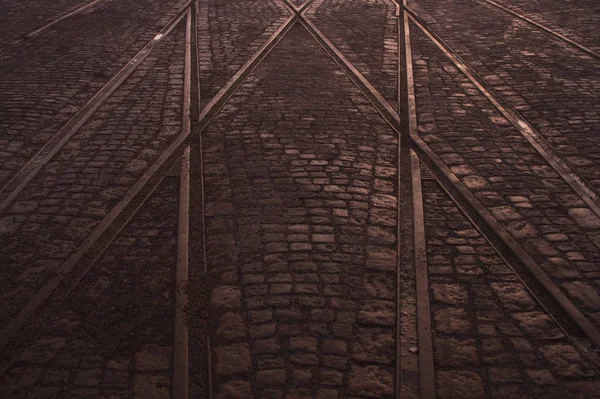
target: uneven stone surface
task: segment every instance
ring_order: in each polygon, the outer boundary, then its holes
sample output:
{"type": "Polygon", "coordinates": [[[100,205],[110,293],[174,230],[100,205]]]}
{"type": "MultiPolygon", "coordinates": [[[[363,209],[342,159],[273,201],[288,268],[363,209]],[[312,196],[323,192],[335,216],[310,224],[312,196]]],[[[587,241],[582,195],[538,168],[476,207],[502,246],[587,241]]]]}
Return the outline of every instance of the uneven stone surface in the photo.
{"type": "Polygon", "coordinates": [[[435,367],[438,398],[458,398],[517,397],[522,398],[565,397],[578,391],[566,385],[567,378],[581,378],[581,384],[586,384],[585,377],[598,376],[594,368],[576,349],[496,251],[434,180],[423,180],[424,209],[426,233],[435,367]]]}
{"type": "MultiPolygon", "coordinates": [[[[403,57],[403,8],[388,0],[313,0],[301,17],[283,0],[201,0],[190,2],[181,22],[165,37],[156,36],[184,2],[177,0],[104,0],[27,40],[23,35],[85,3],[68,0],[0,3],[0,188],[148,42],[155,40],[149,55],[18,192],[0,207],[0,398],[171,398],[177,393],[182,353],[189,353],[189,398],[416,399],[433,387],[439,399],[593,398],[600,389],[597,349],[518,258],[526,253],[595,327],[600,326],[600,216],[423,32],[410,22],[418,135],[459,180],[448,179],[421,147],[408,135],[407,69],[403,57]],[[190,146],[189,236],[180,197],[180,154],[190,146]],[[393,129],[375,109],[381,97],[397,112],[401,123],[393,129]],[[412,150],[422,159],[422,197],[413,192],[412,150]],[[212,120],[194,120],[224,87],[234,87],[208,114],[212,120]],[[366,95],[344,72],[357,70],[377,92],[366,95]],[[424,322],[429,320],[433,368],[429,371],[422,333],[424,322]],[[420,205],[424,208],[425,247],[416,238],[420,205]],[[354,67],[340,68],[331,49],[332,44],[354,67]],[[316,41],[302,18],[307,18],[326,36],[316,41]],[[465,188],[480,202],[482,209],[459,197],[465,188]],[[292,23],[284,36],[272,37],[289,17],[292,23]],[[429,299],[429,314],[416,316],[424,297],[429,299]],[[506,238],[513,239],[523,251],[512,253],[506,238]],[[190,131],[173,154],[169,146],[190,131]],[[251,59],[259,60],[249,71],[239,70],[251,59]],[[270,52],[256,52],[273,37],[270,52]],[[434,379],[430,387],[420,386],[428,374],[434,379]],[[426,271],[428,287],[416,287],[426,271]],[[127,205],[112,219],[116,204],[127,205]],[[422,255],[426,270],[415,270],[422,255]],[[100,238],[91,232],[106,227],[100,238]],[[498,224],[485,224],[487,214],[498,224]],[[178,345],[187,335],[189,347],[178,345]]],[[[598,62],[572,46],[480,0],[417,0],[408,2],[431,28],[569,162],[579,178],[600,191],[598,92],[598,62]]],[[[591,1],[495,0],[597,50],[598,5],[591,1]]]]}
{"type": "Polygon", "coordinates": [[[40,315],[19,335],[16,346],[4,351],[1,366],[9,368],[0,380],[0,397],[7,398],[39,397],[58,398],[76,397],[169,398],[172,361],[174,289],[173,283],[176,254],[178,179],[167,178],[149,199],[122,232],[63,302],[47,308],[48,315],[40,315]]]}
{"type": "Polygon", "coordinates": [[[600,22],[600,5],[596,2],[592,0],[566,0],[558,3],[535,0],[522,0],[517,3],[506,0],[497,0],[496,2],[509,9],[520,14],[573,40],[596,51],[600,50],[600,40],[596,33],[596,27],[600,22]]]}
{"type": "Polygon", "coordinates": [[[395,16],[396,9],[394,3],[389,1],[375,0],[364,1],[358,0],[316,0],[310,5],[306,14],[326,36],[384,97],[392,106],[397,100],[398,64],[398,37],[397,20],[395,16]]]}
{"type": "Polygon", "coordinates": [[[10,317],[19,312],[33,294],[77,248],[142,175],[163,150],[181,131],[183,92],[183,80],[184,24],[180,24],[84,125],[17,197],[10,208],[0,216],[0,234],[3,244],[0,248],[0,263],[4,266],[0,272],[0,298],[4,305],[0,309],[0,324],[5,327],[10,317]]]}
{"type": "MultiPolygon", "coordinates": [[[[3,74],[0,83],[0,186],[5,184],[43,145],[123,67],[139,52],[174,15],[181,3],[175,0],[164,1],[154,0],[129,1],[125,2],[109,0],[101,3],[53,27],[46,33],[22,44],[7,54],[0,56],[0,68],[3,74]]],[[[39,6],[36,10],[49,8],[46,1],[43,7],[39,6]]],[[[28,7],[36,7],[28,1],[28,7]]],[[[7,2],[1,7],[9,7],[7,2]]],[[[6,15],[0,11],[2,18],[6,15]]],[[[20,2],[10,4],[26,4],[20,2]]]]}
{"type": "Polygon", "coordinates": [[[396,198],[395,190],[397,138],[364,97],[337,68],[303,27],[297,24],[234,95],[203,135],[208,265],[211,275],[221,283],[212,290],[212,316],[221,321],[211,333],[216,357],[214,365],[217,390],[228,391],[235,381],[247,381],[255,397],[277,397],[296,394],[310,397],[386,397],[392,394],[394,385],[395,309],[396,198]],[[235,336],[224,336],[233,317],[244,330],[235,336]],[[241,320],[230,314],[240,311],[241,320]]]}
{"type": "MultiPolygon", "coordinates": [[[[411,25],[415,74],[416,96],[420,136],[491,214],[542,268],[559,287],[567,280],[575,280],[596,291],[600,289],[596,281],[600,257],[600,230],[596,225],[596,217],[576,193],[551,167],[514,127],[508,123],[492,105],[418,28],[411,25]]],[[[473,235],[471,228],[457,229],[457,235],[466,240],[473,235]]],[[[576,302],[579,295],[565,288],[563,292],[576,302]]],[[[597,323],[593,314],[584,309],[584,313],[593,323],[597,323]]],[[[460,259],[468,259],[473,256],[465,254],[460,259]]],[[[473,268],[467,264],[464,268],[473,268]]]]}
{"type": "Polygon", "coordinates": [[[1,35],[0,42],[0,47],[20,38],[21,36],[29,33],[78,8],[82,5],[87,3],[80,0],[58,0],[51,3],[33,0],[28,2],[3,2],[0,6],[0,31],[1,35]]]}
{"type": "MultiPolygon", "coordinates": [[[[599,61],[576,49],[568,44],[497,8],[478,1],[464,0],[418,0],[414,4],[432,29],[438,34],[501,95],[577,170],[578,174],[589,181],[596,191],[600,193],[600,139],[596,133],[600,127],[599,100],[596,94],[600,85],[599,61]]],[[[599,44],[597,35],[591,32],[600,20],[596,12],[598,5],[588,1],[581,2],[576,6],[587,10],[583,12],[567,8],[574,2],[570,1],[564,3],[555,3],[544,8],[549,10],[561,8],[561,26],[580,28],[590,33],[582,35],[589,39],[583,43],[599,44]]],[[[531,4],[534,0],[527,0],[524,4],[531,4]]]]}
{"type": "Polygon", "coordinates": [[[225,84],[275,31],[285,20],[289,16],[289,12],[280,0],[253,0],[241,2],[230,0],[223,1],[209,0],[199,0],[198,35],[199,67],[201,94],[201,101],[203,105],[210,101],[225,84]]]}

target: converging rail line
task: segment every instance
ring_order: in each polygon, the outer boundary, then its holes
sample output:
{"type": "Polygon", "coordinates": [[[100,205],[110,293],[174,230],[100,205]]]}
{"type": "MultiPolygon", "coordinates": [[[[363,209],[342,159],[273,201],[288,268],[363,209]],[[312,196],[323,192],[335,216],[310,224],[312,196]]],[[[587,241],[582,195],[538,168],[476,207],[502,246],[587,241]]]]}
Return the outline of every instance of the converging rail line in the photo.
{"type": "MultiPolygon", "coordinates": [[[[344,73],[386,123],[397,139],[397,190],[389,196],[396,196],[396,260],[394,317],[395,343],[393,396],[400,399],[402,358],[401,337],[401,234],[412,234],[414,241],[415,288],[418,350],[420,398],[435,399],[437,372],[440,340],[435,334],[442,330],[439,303],[451,304],[450,314],[462,318],[458,304],[463,306],[467,296],[472,299],[473,286],[489,285],[499,297],[510,288],[534,299],[525,306],[539,317],[553,334],[551,338],[576,349],[575,353],[593,364],[586,378],[598,376],[599,371],[595,359],[587,354],[600,348],[600,332],[537,262],[443,160],[418,132],[417,96],[409,25],[413,23],[457,67],[548,163],[596,215],[600,216],[600,199],[590,184],[483,78],[418,17],[411,8],[396,1],[398,24],[398,110],[394,109],[359,70],[307,15],[312,0],[297,6],[290,0],[279,0],[289,8],[290,15],[214,96],[200,109],[202,91],[200,85],[197,29],[199,9],[198,0],[189,0],[178,10],[176,16],[83,107],[44,146],[0,191],[0,212],[7,210],[31,182],[69,142],[78,131],[150,55],[155,47],[185,20],[185,51],[181,129],[170,143],[137,178],[129,189],[0,333],[0,352],[9,347],[23,328],[43,307],[61,284],[71,283],[62,300],[68,298],[97,264],[101,257],[174,168],[179,168],[177,230],[172,367],[172,390],[174,399],[184,399],[193,395],[193,379],[206,381],[206,396],[212,398],[219,379],[213,373],[213,353],[215,346],[209,333],[201,332],[203,363],[203,377],[191,376],[194,326],[203,320],[191,321],[193,311],[206,308],[208,304],[192,304],[197,295],[189,287],[199,279],[211,279],[207,247],[204,153],[204,136],[233,96],[296,24],[301,25],[344,73]],[[427,259],[432,246],[427,225],[427,189],[431,199],[447,198],[465,223],[473,227],[470,238],[488,252],[481,252],[499,258],[504,271],[490,280],[486,269],[482,275],[474,272],[466,279],[447,272],[437,274],[427,259]],[[409,181],[412,206],[412,232],[401,233],[403,196],[401,174],[409,181]],[[445,284],[457,292],[456,298],[449,298],[437,288],[445,284]],[[200,244],[194,243],[192,237],[200,239],[200,244]],[[401,161],[400,154],[408,158],[401,161]]],[[[597,53],[510,10],[504,10],[558,37],[599,60],[597,53]]],[[[27,38],[40,34],[51,26],[100,2],[95,0],[30,33],[27,38]]],[[[481,0],[496,7],[505,8],[490,0],[481,0]]],[[[469,248],[461,247],[468,254],[475,254],[469,248]]],[[[204,291],[206,280],[197,285],[204,291]]],[[[515,311],[516,317],[529,317],[515,311]]]]}

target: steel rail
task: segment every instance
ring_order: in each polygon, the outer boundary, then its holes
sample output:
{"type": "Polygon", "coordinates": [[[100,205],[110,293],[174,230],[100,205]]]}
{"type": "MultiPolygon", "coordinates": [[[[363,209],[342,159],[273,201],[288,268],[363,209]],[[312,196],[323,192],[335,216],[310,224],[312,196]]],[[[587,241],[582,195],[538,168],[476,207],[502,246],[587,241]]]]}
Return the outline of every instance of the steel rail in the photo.
{"type": "Polygon", "coordinates": [[[597,52],[585,46],[580,44],[569,38],[541,24],[536,22],[532,19],[527,17],[504,6],[491,0],[479,0],[498,8],[528,23],[543,31],[544,31],[573,46],[596,59],[600,61],[600,53],[597,52]]]}
{"type": "Polygon", "coordinates": [[[185,16],[191,3],[189,1],[180,8],[175,16],[157,33],[153,39],[149,42],[105,85],[34,155],[0,190],[0,212],[6,210],[29,183],[55,155],[59,152],[84,124],[100,107],[126,80],[151,53],[156,46],[175,28],[185,16]]]}

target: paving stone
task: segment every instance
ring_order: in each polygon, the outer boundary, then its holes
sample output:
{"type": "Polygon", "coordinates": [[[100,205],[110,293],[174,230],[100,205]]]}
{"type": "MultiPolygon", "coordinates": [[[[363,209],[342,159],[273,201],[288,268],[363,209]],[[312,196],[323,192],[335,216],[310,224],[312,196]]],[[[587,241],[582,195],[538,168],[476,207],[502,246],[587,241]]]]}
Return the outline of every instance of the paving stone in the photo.
{"type": "Polygon", "coordinates": [[[245,330],[245,325],[240,315],[233,313],[229,312],[222,315],[220,321],[219,327],[217,331],[217,335],[229,340],[231,340],[244,337],[246,335],[245,330]]]}
{"type": "Polygon", "coordinates": [[[250,383],[246,381],[229,381],[219,387],[219,391],[216,395],[216,398],[224,399],[227,398],[248,398],[252,397],[252,389],[250,383]]]}
{"type": "Polygon", "coordinates": [[[250,352],[247,344],[234,344],[232,345],[216,347],[214,349],[215,355],[215,369],[218,374],[226,374],[228,375],[233,374],[246,373],[250,371],[251,367],[250,352]]]}
{"type": "Polygon", "coordinates": [[[440,399],[453,398],[478,399],[484,397],[484,389],[482,380],[479,375],[469,371],[440,371],[437,375],[436,380],[438,388],[437,391],[440,399]]]}
{"type": "Polygon", "coordinates": [[[386,371],[377,366],[369,366],[363,367],[357,366],[353,366],[351,370],[349,381],[349,392],[353,395],[364,397],[380,398],[393,393],[393,377],[386,371]]]}
{"type": "Polygon", "coordinates": [[[227,309],[235,309],[241,307],[241,294],[240,290],[232,286],[223,286],[213,290],[211,297],[211,304],[217,307],[227,309]]]}
{"type": "Polygon", "coordinates": [[[547,339],[559,339],[564,337],[564,335],[550,318],[549,316],[541,312],[525,312],[523,313],[518,313],[513,315],[514,318],[518,320],[525,332],[534,338],[542,340],[547,339]]]}
{"type": "Polygon", "coordinates": [[[463,309],[446,308],[435,312],[434,318],[437,331],[447,334],[467,334],[470,328],[470,323],[467,319],[466,311],[463,309]]]}
{"type": "Polygon", "coordinates": [[[442,339],[440,338],[435,340],[435,351],[438,364],[442,367],[457,367],[476,366],[479,362],[478,353],[474,339],[459,340],[451,338],[447,339],[442,339]]]}
{"type": "Polygon", "coordinates": [[[169,398],[169,390],[166,388],[158,385],[163,385],[168,384],[168,381],[162,377],[159,377],[151,375],[136,375],[135,377],[133,389],[133,397],[136,398],[165,399],[169,398]]]}
{"type": "Polygon", "coordinates": [[[358,319],[360,323],[387,326],[392,326],[395,322],[395,313],[393,304],[389,302],[379,301],[367,301],[361,308],[358,313],[358,319]]]}
{"type": "Polygon", "coordinates": [[[263,371],[258,371],[256,374],[256,383],[263,385],[283,385],[286,380],[286,375],[285,370],[265,370],[263,371]]]}
{"type": "Polygon", "coordinates": [[[142,351],[135,354],[135,366],[138,371],[149,371],[162,370],[170,368],[171,362],[171,348],[158,346],[159,345],[149,344],[142,348],[142,351]]]}
{"type": "Polygon", "coordinates": [[[392,334],[380,331],[375,331],[369,328],[363,328],[359,330],[358,339],[352,346],[351,353],[353,359],[361,361],[389,364],[393,361],[394,357],[392,354],[395,341],[392,334]]]}
{"type": "Polygon", "coordinates": [[[466,289],[460,285],[454,284],[437,284],[433,283],[435,284],[431,284],[431,289],[434,301],[438,301],[450,305],[455,306],[459,306],[467,304],[468,299],[468,295],[466,289]]]}
{"type": "Polygon", "coordinates": [[[540,349],[543,355],[551,364],[556,374],[562,377],[577,377],[590,376],[594,374],[589,365],[583,360],[581,356],[572,346],[564,345],[552,345],[543,347],[540,349]]]}

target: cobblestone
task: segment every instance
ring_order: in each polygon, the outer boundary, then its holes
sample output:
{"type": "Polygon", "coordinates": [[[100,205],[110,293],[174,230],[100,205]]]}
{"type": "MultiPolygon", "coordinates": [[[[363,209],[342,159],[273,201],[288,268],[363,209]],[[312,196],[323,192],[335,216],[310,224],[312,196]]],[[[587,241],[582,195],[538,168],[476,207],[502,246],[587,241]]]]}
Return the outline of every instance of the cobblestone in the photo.
{"type": "MultiPolygon", "coordinates": [[[[417,106],[419,117],[419,134],[468,188],[558,285],[574,279],[598,289],[590,264],[600,264],[599,229],[575,214],[590,215],[590,211],[574,192],[512,126],[497,121],[502,119],[486,100],[463,75],[458,72],[420,31],[412,28],[417,106]],[[547,238],[545,234],[557,234],[568,240],[557,244],[547,238]],[[583,260],[575,260],[572,255],[575,251],[583,260]],[[484,147],[485,153],[476,149],[484,147]]],[[[478,232],[457,223],[457,237],[466,240],[478,232]]],[[[462,255],[462,268],[477,273],[482,272],[469,261],[469,255],[462,255]]],[[[441,267],[450,260],[442,254],[433,259],[441,267]]],[[[596,315],[588,311],[586,315],[597,324],[596,315]]],[[[576,296],[571,296],[572,300],[580,306],[576,296]]],[[[565,288],[564,294],[571,295],[565,288]]]]}
{"type": "MultiPolygon", "coordinates": [[[[577,170],[578,174],[588,180],[596,191],[600,193],[600,141],[595,133],[600,127],[599,100],[595,94],[600,87],[600,75],[597,61],[569,45],[497,8],[469,0],[449,0],[441,1],[419,0],[417,3],[426,17],[429,26],[451,46],[515,108],[577,170]]],[[[514,149],[521,152],[532,151],[528,146],[513,143],[514,149]]],[[[598,19],[589,9],[586,14],[598,19]]],[[[500,118],[496,122],[508,123],[500,118]]]]}
{"type": "Polygon", "coordinates": [[[309,7],[306,14],[346,57],[365,77],[385,99],[393,105],[397,102],[398,60],[398,38],[397,19],[395,15],[396,9],[393,2],[378,0],[361,1],[355,0],[338,0],[332,1],[316,0],[309,7]]]}
{"type": "Polygon", "coordinates": [[[580,1],[568,0],[557,3],[546,2],[538,0],[531,0],[519,1],[518,5],[505,0],[496,0],[496,2],[535,21],[540,24],[564,35],[574,41],[591,48],[596,51],[600,50],[600,41],[596,34],[596,28],[600,23],[600,7],[598,3],[594,1],[586,0],[580,1]]]}
{"type": "MultiPolygon", "coordinates": [[[[189,397],[242,398],[418,398],[422,348],[417,340],[412,224],[409,159],[400,180],[399,137],[298,20],[246,78],[191,144],[189,274],[185,327],[189,336],[189,397]]],[[[81,244],[181,132],[183,126],[185,39],[197,45],[198,71],[190,76],[192,93],[199,88],[200,105],[192,94],[190,113],[206,104],[291,14],[281,0],[199,0],[188,33],[184,19],[119,87],[0,215],[0,323],[3,327],[81,244]]],[[[77,264],[1,353],[0,398],[168,398],[174,395],[174,338],[175,283],[178,249],[184,247],[178,233],[179,180],[172,168],[151,195],[94,263],[77,264]],[[82,270],[92,268],[64,298],[82,270]]],[[[438,398],[589,398],[600,389],[600,375],[589,343],[563,318],[549,301],[544,308],[522,280],[479,230],[453,201],[429,174],[423,175],[423,186],[433,363],[434,387],[438,398]]],[[[414,25],[410,24],[419,135],[479,201],[593,323],[600,327],[600,220],[525,139],[414,25]]],[[[105,1],[13,47],[0,60],[4,75],[0,87],[0,178],[1,186],[173,16],[176,1],[136,0],[132,2],[105,1]]],[[[584,53],[479,0],[420,0],[408,3],[592,183],[600,189],[597,147],[597,63],[584,53]]],[[[394,2],[378,0],[314,0],[305,13],[393,107],[397,105],[399,35],[394,2]]],[[[588,0],[545,3],[525,0],[511,6],[595,49],[593,4],[588,0]]],[[[71,0],[42,5],[33,0],[26,4],[0,4],[0,46],[77,4],[71,0]]]]}
{"type": "Polygon", "coordinates": [[[199,0],[198,33],[199,65],[201,95],[201,101],[203,105],[210,101],[225,84],[274,32],[285,20],[289,16],[289,12],[282,1],[270,0],[264,1],[254,0],[242,2],[233,1],[199,0]]]}
{"type": "MultiPolygon", "coordinates": [[[[20,310],[31,296],[71,254],[143,173],[146,169],[127,170],[127,166],[136,161],[142,161],[148,165],[158,157],[158,153],[180,132],[182,119],[184,31],[182,23],[155,50],[48,164],[42,170],[18,196],[12,206],[0,218],[3,244],[0,250],[0,263],[4,264],[1,272],[0,297],[5,305],[0,311],[0,321],[3,326],[20,310]]],[[[101,291],[103,282],[99,280],[96,289],[101,291]]],[[[124,244],[134,239],[122,238],[124,244]]]]}
{"type": "MultiPolygon", "coordinates": [[[[152,39],[156,32],[172,18],[181,2],[152,0],[141,0],[132,2],[106,1],[58,24],[42,35],[21,45],[12,52],[0,57],[0,68],[3,72],[0,84],[0,186],[5,184],[59,129],[147,43],[152,39]]],[[[35,10],[53,8],[45,4],[35,10]]],[[[10,4],[25,4],[17,2],[1,6],[6,7],[10,4]]],[[[29,1],[27,7],[34,7],[29,1]]]]}
{"type": "MultiPolygon", "coordinates": [[[[239,89],[203,135],[206,209],[220,205],[227,211],[207,214],[207,250],[210,273],[223,282],[214,290],[236,286],[241,291],[241,309],[246,331],[234,340],[237,345],[249,345],[253,369],[242,373],[257,397],[388,397],[393,389],[393,358],[383,351],[395,346],[395,290],[389,283],[394,280],[396,203],[395,192],[397,138],[356,88],[345,78],[304,28],[297,23],[277,47],[239,89]],[[381,238],[367,244],[362,238],[370,227],[377,227],[381,238]],[[364,273],[365,267],[371,259],[387,263],[385,268],[364,273]],[[390,217],[383,225],[376,213],[384,209],[390,217]],[[373,188],[376,179],[382,183],[383,192],[373,188]],[[387,168],[385,176],[374,175],[379,168],[387,168]],[[367,337],[374,337],[376,342],[367,342],[367,337]],[[297,64],[298,56],[307,61],[297,64]]],[[[224,389],[234,380],[221,375],[214,384],[224,389]]],[[[221,347],[222,338],[212,332],[216,347],[221,347]]],[[[218,309],[213,308],[214,318],[222,317],[218,309]]]]}
{"type": "MultiPolygon", "coordinates": [[[[170,394],[171,355],[174,297],[173,271],[176,263],[176,248],[178,183],[177,179],[167,178],[134,217],[65,301],[50,308],[47,316],[39,316],[20,337],[27,338],[18,340],[22,346],[9,368],[0,380],[0,397],[5,398],[37,397],[42,398],[102,397],[121,398],[168,398],[170,394]]],[[[3,352],[3,368],[10,359],[7,352],[3,352]]]]}
{"type": "Polygon", "coordinates": [[[566,396],[577,392],[566,387],[564,378],[583,378],[597,375],[592,365],[584,359],[489,243],[480,234],[457,206],[434,180],[423,180],[423,190],[432,319],[434,357],[438,398],[465,397],[469,398],[506,397],[534,398],[566,396]],[[461,238],[459,232],[465,228],[473,231],[469,238],[461,238]],[[465,246],[469,246],[473,255],[468,259],[462,255],[465,246]],[[444,269],[437,266],[441,259],[446,260],[444,269]],[[467,270],[463,269],[466,264],[472,266],[467,270]]]}
{"type": "Polygon", "coordinates": [[[0,6],[0,46],[8,44],[24,35],[33,31],[63,15],[69,13],[83,4],[81,0],[60,0],[50,3],[43,1],[35,0],[26,3],[20,2],[3,2],[0,6]]]}

